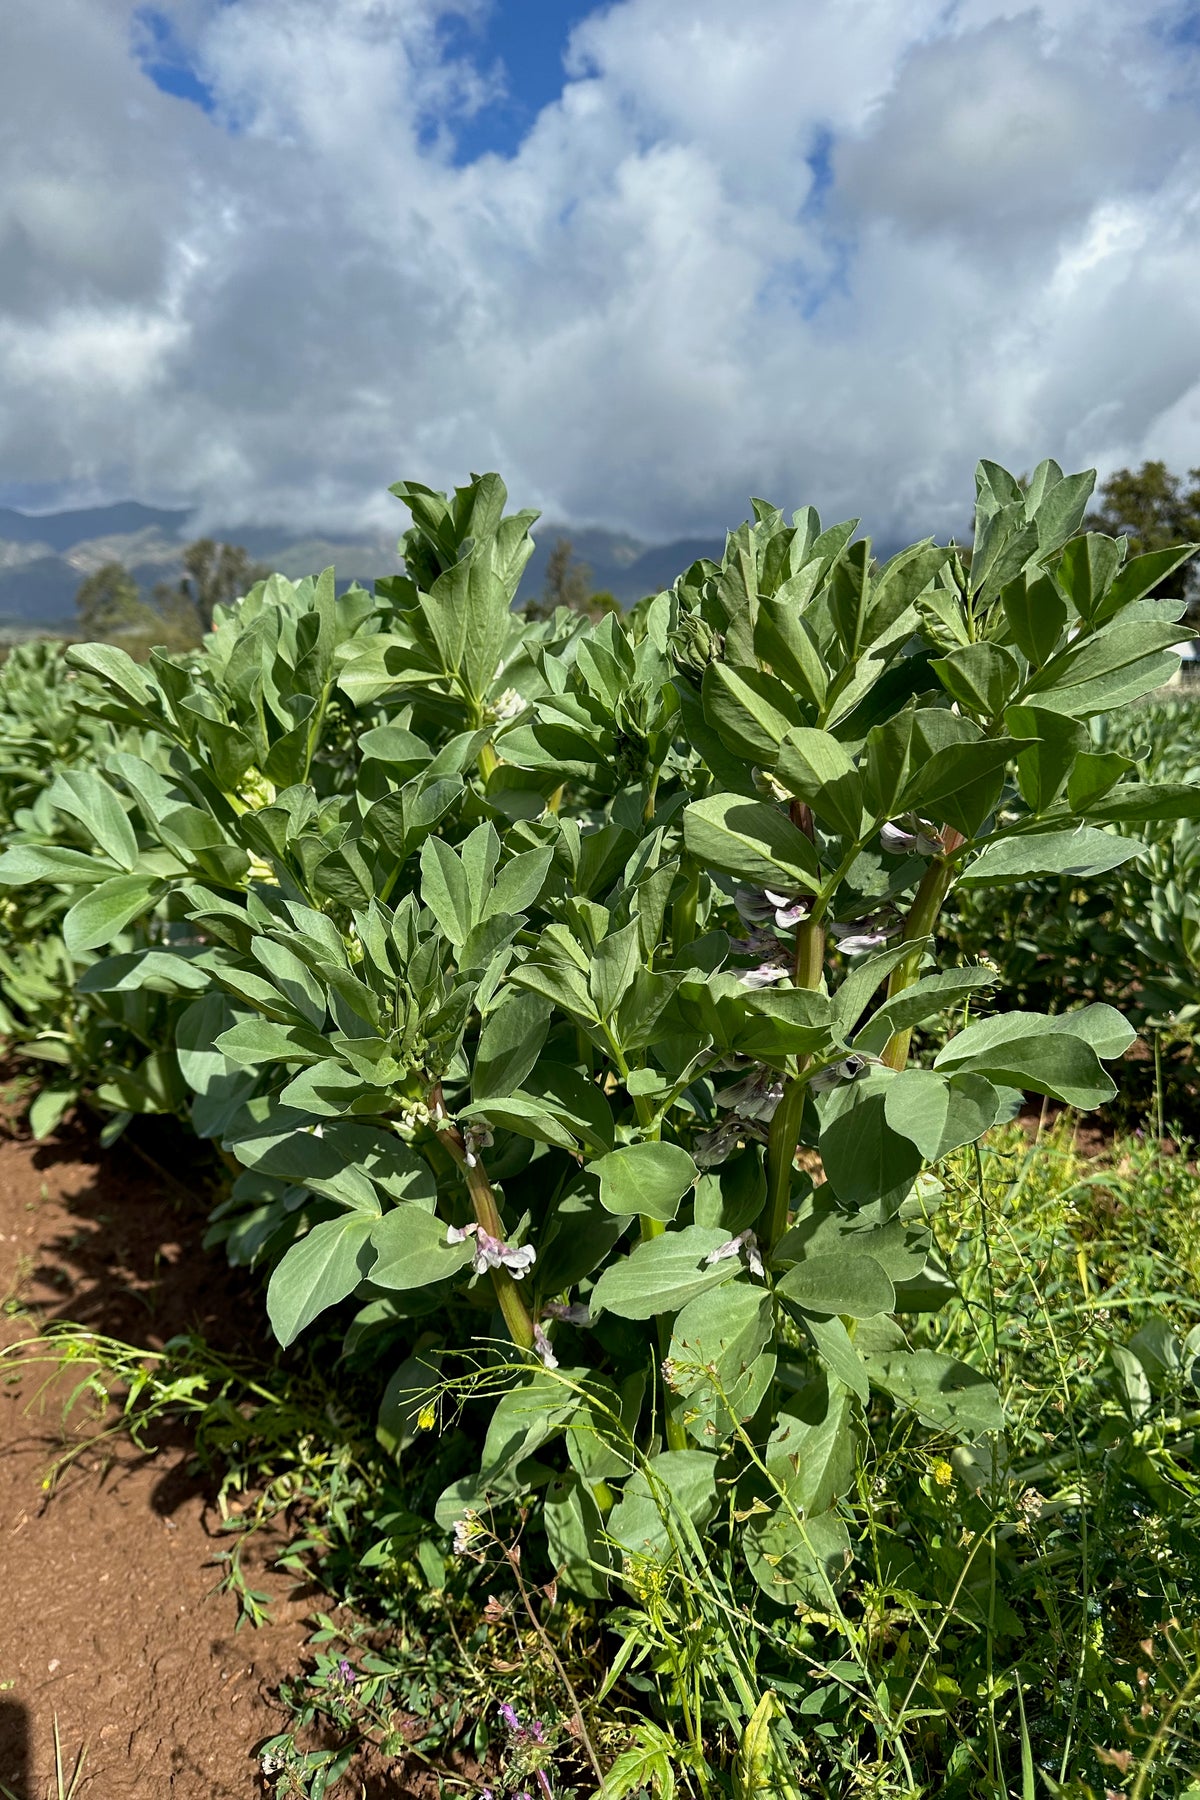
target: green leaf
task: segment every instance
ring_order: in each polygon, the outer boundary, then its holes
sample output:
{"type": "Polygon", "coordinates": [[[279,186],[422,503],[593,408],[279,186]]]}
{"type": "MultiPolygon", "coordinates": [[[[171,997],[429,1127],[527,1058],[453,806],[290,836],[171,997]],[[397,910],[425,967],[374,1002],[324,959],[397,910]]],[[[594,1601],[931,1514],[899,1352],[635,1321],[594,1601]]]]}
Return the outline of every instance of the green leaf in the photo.
{"type": "Polygon", "coordinates": [[[401,1203],[388,1211],[370,1227],[370,1238],[378,1254],[370,1272],[372,1286],[408,1292],[454,1276],[471,1261],[474,1252],[470,1242],[448,1243],[444,1223],[423,1207],[410,1203],[401,1203]]]}
{"type": "Polygon", "coordinates": [[[637,920],[631,920],[625,927],[602,940],[596,947],[592,957],[588,980],[590,992],[598,1018],[611,1021],[642,966],[642,957],[637,920]]]}
{"type": "Polygon", "coordinates": [[[112,941],[124,928],[153,907],[164,891],[164,884],[141,874],[127,874],[111,878],[78,899],[64,917],[62,929],[67,948],[75,954],[102,947],[112,941]]]}
{"type": "Polygon", "coordinates": [[[930,1350],[873,1352],[869,1348],[862,1352],[871,1382],[914,1412],[933,1429],[951,1433],[970,1443],[982,1434],[1004,1430],[1005,1418],[999,1395],[987,1377],[954,1358],[930,1350]]]}
{"type": "Polygon", "coordinates": [[[1020,750],[1017,757],[1018,784],[1023,797],[1034,812],[1045,811],[1059,795],[1080,752],[1086,750],[1092,741],[1086,725],[1072,718],[1037,707],[1024,705],[1007,708],[1005,722],[1012,736],[1035,739],[1020,750]]]}
{"type": "Polygon", "coordinates": [[[742,1264],[732,1257],[707,1266],[704,1258],[726,1241],[723,1231],[694,1225],[677,1231],[673,1229],[637,1245],[630,1254],[605,1269],[594,1289],[589,1306],[595,1315],[605,1310],[626,1319],[646,1319],[677,1311],[697,1296],[737,1276],[742,1264]]]}
{"type": "Polygon", "coordinates": [[[817,1377],[801,1394],[787,1396],[763,1454],[768,1472],[783,1490],[792,1506],[805,1515],[823,1513],[853,1487],[856,1473],[858,1438],[854,1397],[842,1383],[817,1377]]]}
{"type": "Polygon", "coordinates": [[[620,1148],[592,1163],[589,1169],[599,1178],[601,1203],[609,1212],[619,1215],[640,1215],[667,1222],[675,1217],[681,1200],[695,1183],[698,1173],[695,1163],[685,1150],[671,1143],[645,1142],[620,1148]]]}
{"type": "Polygon", "coordinates": [[[808,804],[818,820],[832,831],[856,840],[862,829],[863,796],[861,779],[851,757],[841,743],[827,732],[801,726],[788,732],[781,745],[776,771],[777,780],[791,793],[808,804]]]}
{"type": "Polygon", "coordinates": [[[1098,616],[1102,619],[1113,617],[1127,606],[1148,595],[1195,554],[1200,545],[1184,543],[1132,557],[1124,566],[1114,580],[1098,616]]]}
{"type": "Polygon", "coordinates": [[[800,713],[786,686],[774,676],[752,669],[737,669],[724,662],[709,664],[702,679],[702,697],[705,716],[732,753],[767,768],[774,766],[781,740],[791,727],[800,723],[800,713]]]}
{"type": "Polygon", "coordinates": [[[48,795],[49,802],[82,822],[105,854],[126,871],[132,871],[138,862],[137,840],[127,814],[116,792],[108,782],[90,770],[75,768],[61,771],[52,785],[48,795]]]}
{"type": "Polygon", "coordinates": [[[913,1144],[888,1126],[884,1099],[891,1077],[872,1074],[828,1098],[824,1105],[825,1117],[819,1145],[826,1176],[838,1198],[847,1205],[862,1205],[899,1190],[907,1191],[920,1169],[921,1157],[913,1144]]]}
{"type": "Polygon", "coordinates": [[[1001,594],[1003,609],[1014,641],[1035,670],[1040,669],[1057,648],[1067,623],[1067,606],[1051,577],[1043,573],[1031,579],[1025,574],[1006,585],[1001,594]]]}
{"type": "Polygon", "coordinates": [[[1000,1109],[1000,1097],[991,1083],[979,1075],[965,1074],[946,1077],[937,1071],[912,1069],[899,1072],[885,1094],[885,1114],[890,1127],[912,1141],[930,1166],[965,1143],[975,1142],[996,1122],[1000,1109]]]}
{"type": "Polygon", "coordinates": [[[718,1503],[715,1456],[699,1450],[668,1450],[650,1458],[643,1469],[636,1470],[625,1484],[620,1500],[609,1517],[607,1529],[610,1538],[625,1555],[666,1560],[674,1544],[687,1539],[687,1526],[702,1530],[714,1514],[718,1503]]]}
{"type": "Polygon", "coordinates": [[[774,1316],[770,1294],[742,1279],[696,1297],[684,1307],[675,1320],[668,1353],[672,1387],[677,1398],[671,1408],[690,1433],[704,1445],[723,1441],[742,1422],[754,1415],[775,1373],[775,1356],[762,1354],[773,1338],[774,1316]]]}
{"type": "Polygon", "coordinates": [[[555,1571],[573,1592],[598,1601],[608,1594],[608,1581],[604,1571],[611,1559],[604,1537],[601,1514],[590,1489],[574,1471],[551,1479],[543,1493],[541,1515],[549,1553],[555,1571]]]}
{"type": "Polygon", "coordinates": [[[804,1313],[802,1317],[804,1328],[812,1340],[822,1363],[831,1375],[865,1403],[869,1398],[869,1385],[865,1365],[840,1316],[804,1313]]]}
{"type": "Polygon", "coordinates": [[[1136,822],[1169,822],[1200,819],[1200,783],[1169,783],[1131,782],[1090,803],[1087,808],[1089,817],[1115,823],[1136,822]]]}
{"type": "Polygon", "coordinates": [[[758,886],[816,891],[821,883],[815,845],[777,807],[728,794],[711,795],[688,806],[684,814],[685,847],[701,866],[729,874],[758,886]]]}
{"type": "Polygon", "coordinates": [[[955,703],[984,722],[998,717],[1020,682],[1021,668],[1013,654],[1000,646],[984,642],[979,642],[959,648],[946,657],[930,663],[943,687],[955,703]]]}
{"type": "Polygon", "coordinates": [[[17,844],[6,849],[0,857],[0,886],[22,886],[37,881],[75,885],[82,882],[101,883],[115,873],[114,864],[90,854],[56,845],[48,846],[17,844]]]}
{"type": "Polygon", "coordinates": [[[776,1292],[809,1312],[863,1318],[893,1310],[895,1303],[893,1284],[877,1261],[869,1255],[844,1253],[833,1255],[816,1255],[794,1264],[776,1283],[776,1292]]]}
{"type": "Polygon", "coordinates": [[[35,1140],[43,1140],[55,1131],[66,1113],[79,1097],[76,1089],[47,1087],[40,1090],[35,1096],[29,1108],[28,1119],[30,1130],[35,1140]]]}
{"type": "Polygon", "coordinates": [[[372,1241],[372,1221],[356,1214],[322,1222],[289,1248],[273,1272],[267,1291],[267,1308],[271,1326],[279,1343],[286,1348],[319,1314],[349,1296],[370,1271],[376,1254],[372,1241]]]}
{"type": "Polygon", "coordinates": [[[1086,877],[1109,871],[1146,852],[1141,844],[1085,824],[1071,830],[1028,833],[988,842],[981,854],[966,866],[958,881],[961,887],[1005,885],[1044,875],[1086,877]]]}
{"type": "Polygon", "coordinates": [[[763,1590],[778,1603],[794,1606],[798,1603],[826,1611],[849,1570],[852,1554],[846,1523],[833,1511],[801,1517],[784,1502],[766,1515],[756,1513],[745,1525],[743,1541],[749,1569],[763,1590]]]}
{"type": "Polygon", "coordinates": [[[329,1043],[325,1037],[307,1028],[258,1019],[243,1021],[221,1034],[215,1046],[220,1053],[241,1067],[255,1068],[278,1062],[304,1064],[313,1064],[325,1060],[329,1054],[329,1043]]]}
{"type": "Polygon", "coordinates": [[[1116,1093],[1115,1085],[1102,1067],[1092,1044],[1067,1032],[1071,1014],[1042,1022],[1032,1031],[1020,1015],[1010,1015],[1004,1020],[986,1020],[953,1038],[935,1059],[935,1068],[947,1068],[982,1075],[995,1084],[1046,1094],[1066,1104],[1088,1110],[1102,1104],[1116,1093]],[[986,1028],[1008,1025],[1007,1037],[986,1028]]]}
{"type": "Polygon", "coordinates": [[[1096,616],[1111,587],[1122,560],[1123,542],[1101,534],[1089,532],[1067,543],[1063,549],[1056,573],[1058,582],[1068,596],[1082,619],[1090,621],[1096,616]]]}
{"type": "Polygon", "coordinates": [[[540,995],[518,992],[505,999],[485,1020],[474,1062],[471,1086],[472,1098],[476,1103],[514,1092],[531,1072],[544,1046],[549,1029],[551,1009],[540,995]]]}
{"type": "Polygon", "coordinates": [[[893,1033],[927,1023],[952,1007],[956,1007],[996,983],[997,975],[990,969],[980,966],[946,970],[923,978],[884,1003],[874,1014],[856,1038],[854,1048],[869,1054],[881,1054],[893,1033]]]}

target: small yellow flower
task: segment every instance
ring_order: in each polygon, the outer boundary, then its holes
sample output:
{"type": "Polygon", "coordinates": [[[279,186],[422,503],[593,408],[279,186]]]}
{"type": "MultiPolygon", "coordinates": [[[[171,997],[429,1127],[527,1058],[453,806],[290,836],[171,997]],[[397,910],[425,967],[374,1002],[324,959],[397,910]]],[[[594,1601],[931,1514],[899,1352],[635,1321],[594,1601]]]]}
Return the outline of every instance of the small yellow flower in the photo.
{"type": "Polygon", "coordinates": [[[432,1430],[436,1423],[436,1409],[432,1403],[428,1403],[419,1411],[417,1423],[419,1430],[432,1430]]]}
{"type": "Polygon", "coordinates": [[[949,1462],[943,1459],[938,1459],[933,1463],[932,1472],[935,1483],[939,1486],[945,1488],[952,1486],[954,1482],[954,1472],[949,1462]]]}

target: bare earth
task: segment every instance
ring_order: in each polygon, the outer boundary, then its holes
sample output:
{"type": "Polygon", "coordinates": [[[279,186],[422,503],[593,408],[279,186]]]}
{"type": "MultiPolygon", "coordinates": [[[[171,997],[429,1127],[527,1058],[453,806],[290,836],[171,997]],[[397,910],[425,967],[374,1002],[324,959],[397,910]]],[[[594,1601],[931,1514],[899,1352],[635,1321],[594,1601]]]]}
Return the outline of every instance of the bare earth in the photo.
{"type": "MultiPolygon", "coordinates": [[[[38,1399],[47,1370],[0,1361],[0,1784],[18,1800],[41,1800],[54,1793],[52,1724],[57,1720],[68,1778],[80,1748],[87,1750],[77,1794],[97,1800],[236,1800],[263,1792],[252,1747],[283,1724],[269,1697],[278,1677],[297,1668],[310,1600],[293,1595],[291,1580],[256,1568],[254,1586],[277,1595],[270,1626],[236,1632],[236,1601],[213,1592],[220,1571],[209,1560],[223,1547],[214,1510],[186,1468],[185,1443],[146,1458],[127,1443],[83,1456],[50,1497],[42,1491],[43,1473],[64,1447],[61,1414],[65,1385],[38,1399]]],[[[102,1154],[83,1130],[67,1127],[44,1145],[0,1137],[0,1346],[31,1336],[49,1318],[69,1318],[111,1336],[151,1348],[176,1333],[199,1327],[217,1344],[235,1342],[240,1320],[258,1317],[262,1300],[200,1247],[204,1210],[122,1144],[102,1154]]],[[[183,1135],[171,1142],[172,1174],[188,1182],[183,1135]]]]}

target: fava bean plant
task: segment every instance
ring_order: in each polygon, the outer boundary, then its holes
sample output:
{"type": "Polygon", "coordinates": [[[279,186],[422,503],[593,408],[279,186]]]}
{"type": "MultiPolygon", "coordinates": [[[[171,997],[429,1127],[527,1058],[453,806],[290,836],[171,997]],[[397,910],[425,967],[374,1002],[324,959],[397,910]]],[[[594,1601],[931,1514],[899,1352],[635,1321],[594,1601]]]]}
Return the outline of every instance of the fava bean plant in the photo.
{"type": "Polygon", "coordinates": [[[496,1503],[528,1503],[564,1581],[592,1597],[670,1554],[676,1533],[711,1533],[777,1601],[825,1605],[853,1574],[847,1503],[870,1406],[893,1405],[967,1446],[1004,1429],[997,1393],[980,1370],[909,1342],[904,1319],[938,1308],[953,1286],[930,1248],[938,1162],[1040,1093],[1078,1109],[1103,1104],[1133,1032],[1105,1003],[1048,1016],[1004,1010],[984,943],[957,965],[939,955],[938,917],[951,892],[1111,870],[1139,852],[1123,823],[1198,816],[1196,786],[1129,780],[1129,759],[1096,747],[1088,724],[1157,688],[1176,667],[1183,604],[1149,597],[1193,547],[1128,559],[1124,541],[1079,532],[1094,480],[1043,462],[1028,484],[981,463],[972,553],[922,541],[879,566],[853,521],[824,529],[811,507],[789,518],[759,501],[718,564],[702,560],[626,618],[525,620],[513,607],[535,515],[506,515],[504,484],[487,474],[448,496],[405,482],[404,574],[337,598],[332,572],[296,586],[276,576],[224,611],[201,654],[137,665],[116,646],[76,646],[67,657],[119,748],[57,777],[46,798],[70,828],[62,843],[14,843],[0,860],[0,880],[64,895],[63,936],[90,993],[162,995],[175,1007],[175,1053],[197,1133],[216,1140],[241,1170],[212,1230],[236,1260],[270,1268],[267,1310],[285,1346],[331,1307],[353,1304],[352,1340],[391,1360],[381,1425],[399,1453],[442,1421],[430,1392],[446,1357],[475,1353],[496,1377],[481,1462],[444,1493],[438,1515],[461,1549],[496,1503]],[[930,1068],[909,1065],[914,1028],[955,1021],[930,1068]]]}

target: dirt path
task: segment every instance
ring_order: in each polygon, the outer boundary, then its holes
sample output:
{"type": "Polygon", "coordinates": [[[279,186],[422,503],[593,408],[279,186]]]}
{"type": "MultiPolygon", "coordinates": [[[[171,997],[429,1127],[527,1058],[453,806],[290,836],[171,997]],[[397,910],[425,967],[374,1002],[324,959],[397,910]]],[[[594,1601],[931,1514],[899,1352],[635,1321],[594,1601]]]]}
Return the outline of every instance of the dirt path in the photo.
{"type": "MultiPolygon", "coordinates": [[[[54,1793],[52,1731],[56,1717],[68,1773],[81,1746],[87,1749],[78,1794],[101,1800],[233,1800],[262,1793],[252,1746],[283,1726],[268,1696],[278,1676],[297,1667],[307,1601],[289,1596],[286,1579],[256,1570],[254,1585],[278,1595],[271,1626],[237,1632],[234,1598],[214,1594],[215,1515],[186,1468],[186,1445],[162,1450],[151,1460],[127,1444],[74,1463],[52,1498],[42,1493],[42,1475],[62,1449],[62,1387],[35,1403],[46,1370],[0,1364],[0,1781],[19,1800],[41,1800],[54,1793]]],[[[193,1327],[226,1346],[238,1340],[239,1320],[257,1317],[262,1301],[200,1246],[204,1212],[120,1143],[101,1157],[85,1132],[68,1128],[43,1146],[0,1138],[0,1344],[30,1337],[48,1318],[70,1319],[112,1336],[150,1347],[193,1327]]],[[[163,1154],[183,1182],[187,1141],[180,1135],[163,1154]]]]}

